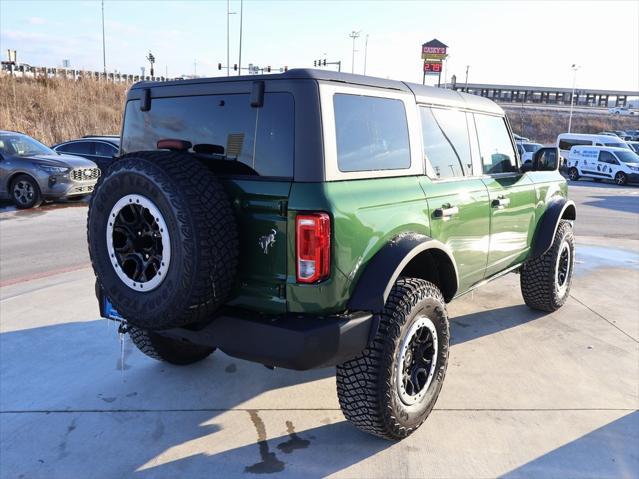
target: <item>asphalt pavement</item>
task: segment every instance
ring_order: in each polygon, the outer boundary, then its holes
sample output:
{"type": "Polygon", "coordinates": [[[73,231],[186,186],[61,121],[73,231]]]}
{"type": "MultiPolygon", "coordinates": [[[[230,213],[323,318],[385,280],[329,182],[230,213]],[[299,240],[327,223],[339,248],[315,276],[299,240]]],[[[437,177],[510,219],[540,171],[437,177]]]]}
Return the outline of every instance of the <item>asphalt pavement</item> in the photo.
{"type": "Polygon", "coordinates": [[[218,353],[195,365],[181,368],[156,362],[139,353],[126,337],[122,342],[113,323],[100,319],[93,291],[93,274],[88,264],[85,234],[86,206],[70,204],[49,205],[37,210],[17,212],[6,206],[0,213],[0,478],[251,477],[435,477],[439,478],[524,477],[589,478],[639,477],[639,188],[583,181],[570,185],[570,195],[577,203],[577,265],[571,296],[563,309],[551,314],[530,311],[522,302],[517,275],[508,275],[450,304],[452,338],[450,363],[440,400],[424,426],[406,440],[393,443],[361,433],[346,422],[337,405],[333,368],[304,372],[268,369],[218,353]]]}

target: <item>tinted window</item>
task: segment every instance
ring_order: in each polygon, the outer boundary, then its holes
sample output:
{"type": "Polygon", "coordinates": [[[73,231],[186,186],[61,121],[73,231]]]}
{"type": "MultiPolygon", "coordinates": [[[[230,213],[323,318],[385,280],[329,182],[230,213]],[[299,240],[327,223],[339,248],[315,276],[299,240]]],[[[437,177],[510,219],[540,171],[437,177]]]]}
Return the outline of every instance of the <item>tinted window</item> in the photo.
{"type": "Polygon", "coordinates": [[[114,146],[107,143],[101,142],[95,142],[95,153],[97,156],[101,156],[110,158],[117,154],[117,150],[114,146]]]}
{"type": "Polygon", "coordinates": [[[526,152],[530,152],[534,153],[535,152],[543,146],[541,144],[529,143],[522,145],[526,152]]]}
{"type": "Polygon", "coordinates": [[[81,141],[75,142],[68,143],[57,148],[57,151],[61,151],[65,153],[81,155],[90,155],[94,154],[94,143],[89,141],[81,141]]]}
{"type": "Polygon", "coordinates": [[[486,174],[493,174],[517,171],[516,164],[515,155],[510,136],[503,117],[491,116],[479,114],[475,114],[475,119],[482,163],[483,172],[486,174]]]}
{"type": "MultiPolygon", "coordinates": [[[[438,178],[444,178],[464,176],[464,167],[459,154],[449,136],[446,135],[440,124],[436,119],[432,109],[421,106],[422,133],[423,137],[424,153],[438,178]]],[[[463,119],[465,126],[465,115],[463,119]]]]}
{"type": "Polygon", "coordinates": [[[363,96],[336,94],[333,99],[335,116],[338,168],[343,172],[405,169],[410,167],[410,153],[407,123],[404,105],[402,100],[363,96]]]}
{"type": "Polygon", "coordinates": [[[601,162],[612,164],[618,164],[618,162],[614,155],[609,152],[605,151],[601,151],[600,150],[598,159],[600,163],[601,162]]]}
{"type": "Polygon", "coordinates": [[[144,112],[140,111],[138,100],[128,102],[125,115],[121,153],[155,149],[159,139],[179,139],[188,141],[195,145],[214,145],[223,153],[213,158],[242,162],[264,176],[293,176],[294,120],[294,104],[292,96],[287,93],[266,93],[263,108],[251,108],[249,94],[215,95],[153,99],[150,111],[144,112]]]}
{"type": "Polygon", "coordinates": [[[588,140],[566,139],[561,139],[559,142],[559,149],[564,150],[570,150],[573,146],[580,145],[592,145],[592,141],[588,140]]]}
{"type": "Polygon", "coordinates": [[[434,116],[442,131],[454,149],[459,159],[465,174],[468,175],[472,174],[472,162],[466,113],[454,110],[432,109],[434,116]]]}
{"type": "Polygon", "coordinates": [[[261,175],[270,176],[292,176],[294,157],[294,103],[293,96],[287,93],[266,93],[264,102],[264,106],[258,110],[258,125],[255,152],[255,168],[261,175]]]}
{"type": "Polygon", "coordinates": [[[627,144],[626,143],[612,142],[606,142],[608,143],[604,143],[604,145],[610,147],[629,148],[627,144]]]}

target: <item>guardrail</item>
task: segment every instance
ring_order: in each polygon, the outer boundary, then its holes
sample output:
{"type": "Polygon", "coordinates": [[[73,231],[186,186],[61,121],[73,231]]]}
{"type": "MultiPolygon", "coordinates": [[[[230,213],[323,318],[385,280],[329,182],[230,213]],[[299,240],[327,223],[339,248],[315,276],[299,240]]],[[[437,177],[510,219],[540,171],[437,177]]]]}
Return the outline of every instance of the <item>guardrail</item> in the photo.
{"type": "Polygon", "coordinates": [[[7,75],[24,78],[59,78],[72,80],[91,79],[101,81],[107,81],[117,83],[132,83],[140,81],[163,81],[178,80],[182,78],[170,78],[162,76],[159,77],[153,76],[132,75],[119,73],[108,73],[92,71],[71,69],[54,67],[37,67],[24,64],[15,65],[3,62],[0,71],[3,75],[7,75]]]}

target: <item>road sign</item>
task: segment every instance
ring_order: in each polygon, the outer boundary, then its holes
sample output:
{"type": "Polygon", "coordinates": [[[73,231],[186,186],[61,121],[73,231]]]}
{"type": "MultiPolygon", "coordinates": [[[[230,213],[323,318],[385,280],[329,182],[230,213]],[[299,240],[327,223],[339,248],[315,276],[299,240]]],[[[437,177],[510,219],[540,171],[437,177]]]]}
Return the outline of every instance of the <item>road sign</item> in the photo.
{"type": "Polygon", "coordinates": [[[439,75],[442,71],[442,63],[441,61],[439,62],[424,62],[423,69],[424,73],[427,74],[432,74],[439,75]]]}

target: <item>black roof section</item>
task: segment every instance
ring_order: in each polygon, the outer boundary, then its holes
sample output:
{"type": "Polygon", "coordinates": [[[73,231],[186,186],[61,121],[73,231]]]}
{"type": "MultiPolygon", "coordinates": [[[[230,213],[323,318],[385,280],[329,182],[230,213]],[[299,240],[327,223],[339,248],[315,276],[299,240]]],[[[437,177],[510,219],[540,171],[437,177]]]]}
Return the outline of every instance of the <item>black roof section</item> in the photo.
{"type": "Polygon", "coordinates": [[[448,89],[434,87],[375,77],[317,69],[292,69],[284,73],[262,75],[228,76],[159,82],[138,82],[132,86],[131,90],[169,86],[208,84],[231,82],[262,81],[273,80],[309,80],[333,82],[395,90],[414,94],[417,101],[421,103],[445,105],[455,107],[486,111],[503,114],[503,110],[494,102],[485,98],[448,89]]]}
{"type": "Polygon", "coordinates": [[[283,73],[256,75],[224,76],[183,80],[177,80],[161,82],[150,82],[146,81],[135,83],[130,89],[139,89],[164,86],[181,85],[187,85],[207,83],[217,83],[245,81],[286,80],[307,79],[307,80],[328,81],[337,82],[405,91],[409,91],[405,84],[399,81],[361,75],[318,69],[292,69],[283,73]]]}
{"type": "Polygon", "coordinates": [[[441,48],[448,48],[448,46],[444,44],[440,41],[436,39],[434,39],[424,44],[423,45],[423,46],[441,48]]]}

